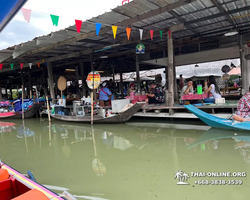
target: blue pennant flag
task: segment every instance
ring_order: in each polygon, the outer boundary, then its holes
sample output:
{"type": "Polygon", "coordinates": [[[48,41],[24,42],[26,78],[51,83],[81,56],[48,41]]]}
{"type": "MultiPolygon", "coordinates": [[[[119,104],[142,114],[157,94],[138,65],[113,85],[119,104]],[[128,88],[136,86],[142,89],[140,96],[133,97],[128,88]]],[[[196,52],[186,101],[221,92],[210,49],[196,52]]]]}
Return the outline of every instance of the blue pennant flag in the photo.
{"type": "Polygon", "coordinates": [[[99,35],[99,32],[101,28],[102,24],[98,23],[96,23],[96,35],[99,35]]]}

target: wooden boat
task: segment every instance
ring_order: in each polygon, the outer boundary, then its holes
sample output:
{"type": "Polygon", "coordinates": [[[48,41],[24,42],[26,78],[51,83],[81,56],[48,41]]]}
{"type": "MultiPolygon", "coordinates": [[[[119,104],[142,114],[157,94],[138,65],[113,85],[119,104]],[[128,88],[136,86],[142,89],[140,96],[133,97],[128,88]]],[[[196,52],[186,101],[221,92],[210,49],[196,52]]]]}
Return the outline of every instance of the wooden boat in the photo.
{"type": "Polygon", "coordinates": [[[232,130],[223,130],[214,128],[210,128],[210,129],[202,134],[188,149],[192,148],[198,145],[203,144],[209,141],[215,140],[228,139],[236,139],[240,141],[243,141],[250,142],[250,136],[248,132],[240,130],[236,132],[232,130]]]}
{"type": "Polygon", "coordinates": [[[36,182],[26,177],[6,164],[2,163],[0,170],[0,199],[3,200],[48,200],[53,199],[58,200],[62,200],[65,198],[59,197],[59,195],[53,192],[36,182]]]}
{"type": "Polygon", "coordinates": [[[187,109],[195,115],[201,120],[209,126],[213,128],[227,129],[236,130],[250,130],[250,123],[249,121],[241,122],[237,122],[233,120],[222,118],[216,117],[201,110],[191,105],[185,105],[186,110],[187,109]]]}
{"type": "MultiPolygon", "coordinates": [[[[24,117],[25,119],[33,117],[40,108],[41,106],[42,105],[36,103],[34,104],[29,108],[25,111],[24,112],[24,117]]],[[[0,113],[0,119],[21,119],[22,117],[22,111],[17,111],[19,112],[12,112],[0,113]]]]}
{"type": "MultiPolygon", "coordinates": [[[[94,115],[93,120],[93,121],[96,125],[96,123],[102,124],[100,123],[107,124],[112,124],[123,123],[127,121],[137,112],[141,109],[141,105],[136,103],[125,111],[114,115],[115,116],[105,117],[105,118],[99,115],[94,115]]],[[[54,114],[50,116],[55,119],[69,122],[73,122],[90,123],[91,121],[91,117],[90,115],[82,116],[70,116],[54,114]]]]}

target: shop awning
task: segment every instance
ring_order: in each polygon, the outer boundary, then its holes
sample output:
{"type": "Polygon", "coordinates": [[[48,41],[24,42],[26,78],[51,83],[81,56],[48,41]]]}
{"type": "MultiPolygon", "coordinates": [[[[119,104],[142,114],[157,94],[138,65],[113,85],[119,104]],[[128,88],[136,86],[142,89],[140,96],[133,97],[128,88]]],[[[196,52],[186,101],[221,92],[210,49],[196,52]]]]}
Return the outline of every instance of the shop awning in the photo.
{"type": "Polygon", "coordinates": [[[27,0],[1,0],[0,3],[0,33],[11,20],[15,15],[21,8],[27,0]]]}

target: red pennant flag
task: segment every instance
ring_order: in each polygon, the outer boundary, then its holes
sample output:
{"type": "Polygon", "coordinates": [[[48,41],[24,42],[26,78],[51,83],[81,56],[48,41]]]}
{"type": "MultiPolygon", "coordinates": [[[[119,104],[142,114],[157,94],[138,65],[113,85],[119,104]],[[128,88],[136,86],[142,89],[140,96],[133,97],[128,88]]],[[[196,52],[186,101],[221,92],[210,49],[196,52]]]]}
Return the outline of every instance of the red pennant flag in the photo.
{"type": "Polygon", "coordinates": [[[80,20],[75,20],[76,28],[78,33],[80,33],[81,27],[82,25],[82,21],[80,20]]]}
{"type": "Polygon", "coordinates": [[[153,35],[154,31],[152,30],[150,30],[151,40],[153,40],[153,35]]]}
{"type": "Polygon", "coordinates": [[[171,31],[170,30],[168,31],[169,35],[169,40],[171,37],[171,31]]]}
{"type": "Polygon", "coordinates": [[[23,68],[24,63],[20,63],[20,65],[21,71],[23,68]]]}
{"type": "Polygon", "coordinates": [[[38,67],[39,69],[40,67],[40,63],[37,63],[38,67]]]}
{"type": "Polygon", "coordinates": [[[3,64],[0,64],[0,70],[2,70],[3,64]]]}
{"type": "Polygon", "coordinates": [[[129,40],[131,32],[131,28],[126,28],[127,36],[128,40],[129,40]]]}

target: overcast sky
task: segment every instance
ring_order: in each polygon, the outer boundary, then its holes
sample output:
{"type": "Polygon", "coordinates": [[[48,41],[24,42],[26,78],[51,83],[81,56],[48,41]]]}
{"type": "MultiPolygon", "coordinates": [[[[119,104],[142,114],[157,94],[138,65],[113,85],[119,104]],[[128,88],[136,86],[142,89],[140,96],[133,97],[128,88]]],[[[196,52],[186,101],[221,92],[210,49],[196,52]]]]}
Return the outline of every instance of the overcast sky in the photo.
{"type": "Polygon", "coordinates": [[[51,32],[62,29],[74,24],[74,19],[83,20],[90,19],[97,16],[109,11],[114,8],[122,4],[122,0],[30,0],[22,7],[24,8],[32,10],[31,16],[30,23],[27,23],[24,18],[21,10],[0,34],[0,50],[20,43],[25,42],[39,36],[48,34],[51,32]],[[51,21],[50,14],[56,15],[60,16],[58,26],[53,26],[51,21]]]}

